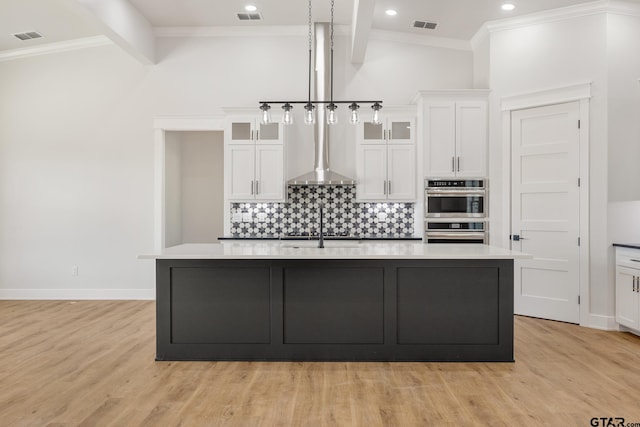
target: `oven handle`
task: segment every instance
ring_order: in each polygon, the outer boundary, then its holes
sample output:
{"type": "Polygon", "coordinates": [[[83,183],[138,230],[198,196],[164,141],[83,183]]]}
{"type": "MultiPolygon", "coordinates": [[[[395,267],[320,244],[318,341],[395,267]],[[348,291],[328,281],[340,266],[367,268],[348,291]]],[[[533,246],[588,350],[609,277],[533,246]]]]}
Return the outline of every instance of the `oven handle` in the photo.
{"type": "Polygon", "coordinates": [[[453,232],[449,233],[433,232],[427,232],[427,238],[452,239],[485,239],[485,232],[453,232]]]}
{"type": "Polygon", "coordinates": [[[426,192],[428,196],[434,196],[436,197],[444,195],[453,195],[457,196],[472,195],[485,195],[487,191],[483,189],[481,190],[449,190],[433,189],[427,188],[426,192]]]}

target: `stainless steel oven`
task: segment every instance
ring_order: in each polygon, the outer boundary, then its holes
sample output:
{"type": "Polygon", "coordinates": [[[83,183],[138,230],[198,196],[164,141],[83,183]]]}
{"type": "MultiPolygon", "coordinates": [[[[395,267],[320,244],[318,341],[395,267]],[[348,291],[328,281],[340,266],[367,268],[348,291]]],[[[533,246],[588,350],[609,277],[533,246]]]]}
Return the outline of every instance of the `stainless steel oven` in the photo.
{"type": "Polygon", "coordinates": [[[425,179],[425,218],[485,218],[487,215],[487,209],[488,201],[487,196],[486,179],[481,178],[477,179],[425,179]]]}
{"type": "Polygon", "coordinates": [[[488,244],[488,237],[487,222],[483,221],[427,221],[425,224],[425,243],[471,243],[488,244]]]}

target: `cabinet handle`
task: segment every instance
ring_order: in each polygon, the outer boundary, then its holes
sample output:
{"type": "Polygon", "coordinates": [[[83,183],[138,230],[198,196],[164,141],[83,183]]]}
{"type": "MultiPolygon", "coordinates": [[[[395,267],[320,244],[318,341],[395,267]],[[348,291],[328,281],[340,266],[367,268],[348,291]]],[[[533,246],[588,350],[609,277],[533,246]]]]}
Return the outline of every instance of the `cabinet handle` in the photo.
{"type": "Polygon", "coordinates": [[[455,157],[452,157],[452,172],[455,172],[455,157]]]}
{"type": "Polygon", "coordinates": [[[636,262],[640,262],[640,260],[636,259],[630,259],[630,261],[636,262]]]}
{"type": "Polygon", "coordinates": [[[387,195],[387,182],[385,179],[383,182],[383,194],[387,195]]]}
{"type": "Polygon", "coordinates": [[[259,181],[256,180],[255,183],[255,192],[257,196],[260,192],[259,191],[259,181]]]}
{"type": "Polygon", "coordinates": [[[638,281],[638,277],[634,276],[633,277],[633,292],[637,292],[638,291],[637,287],[638,281]]]}
{"type": "Polygon", "coordinates": [[[388,140],[391,141],[392,139],[392,131],[390,128],[388,131],[388,140]]]}
{"type": "Polygon", "coordinates": [[[388,193],[390,196],[392,192],[391,185],[391,181],[389,181],[391,180],[387,181],[388,185],[388,193]]]}
{"type": "Polygon", "coordinates": [[[457,159],[457,171],[460,172],[460,156],[458,156],[457,159]]]}
{"type": "Polygon", "coordinates": [[[259,140],[259,130],[256,130],[256,140],[259,140]]]}
{"type": "Polygon", "coordinates": [[[250,132],[250,139],[253,140],[254,138],[253,136],[254,132],[252,129],[250,132]]]}
{"type": "Polygon", "coordinates": [[[254,195],[254,182],[252,179],[251,184],[251,195],[254,195]]]}

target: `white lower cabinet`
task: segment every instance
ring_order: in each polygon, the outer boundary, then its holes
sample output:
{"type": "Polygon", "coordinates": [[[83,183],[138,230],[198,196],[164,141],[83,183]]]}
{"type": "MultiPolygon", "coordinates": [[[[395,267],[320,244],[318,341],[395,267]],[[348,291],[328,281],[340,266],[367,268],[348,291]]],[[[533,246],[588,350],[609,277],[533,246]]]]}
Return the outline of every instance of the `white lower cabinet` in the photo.
{"type": "Polygon", "coordinates": [[[357,148],[357,196],[358,200],[382,201],[388,200],[414,202],[416,195],[415,146],[406,144],[359,144],[357,148]]]}
{"type": "Polygon", "coordinates": [[[244,144],[228,144],[225,148],[225,163],[228,167],[226,183],[228,199],[245,201],[258,200],[280,201],[284,200],[284,156],[283,145],[269,144],[254,145],[244,144]]]}
{"type": "Polygon", "coordinates": [[[616,320],[619,324],[636,331],[640,332],[640,250],[635,249],[616,247],[616,320]]]}

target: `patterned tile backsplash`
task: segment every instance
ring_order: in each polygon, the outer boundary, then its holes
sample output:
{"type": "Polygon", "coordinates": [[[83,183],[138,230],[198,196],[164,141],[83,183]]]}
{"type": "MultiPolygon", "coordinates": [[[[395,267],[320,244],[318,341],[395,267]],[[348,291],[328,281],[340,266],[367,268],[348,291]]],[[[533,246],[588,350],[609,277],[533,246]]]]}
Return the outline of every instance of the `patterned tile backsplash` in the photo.
{"type": "Polygon", "coordinates": [[[356,191],[355,186],[288,186],[288,203],[231,203],[231,236],[236,237],[277,237],[290,234],[317,233],[319,219],[318,202],[324,201],[324,229],[326,234],[365,236],[378,236],[409,237],[413,236],[414,207],[412,203],[359,203],[355,201],[356,191]]]}

